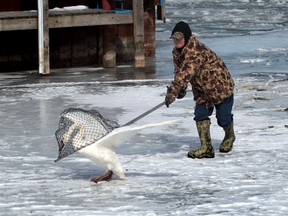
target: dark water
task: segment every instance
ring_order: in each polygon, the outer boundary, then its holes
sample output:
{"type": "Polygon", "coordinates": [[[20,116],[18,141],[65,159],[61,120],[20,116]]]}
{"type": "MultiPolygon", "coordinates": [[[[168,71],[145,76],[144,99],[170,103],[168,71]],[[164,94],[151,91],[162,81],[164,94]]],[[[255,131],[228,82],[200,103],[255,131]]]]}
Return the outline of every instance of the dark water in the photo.
{"type": "Polygon", "coordinates": [[[287,0],[234,0],[195,0],[191,1],[187,0],[178,1],[174,0],[167,0],[166,4],[168,24],[164,24],[165,28],[171,29],[179,20],[184,20],[192,25],[193,31],[207,37],[238,35],[248,35],[260,31],[264,31],[282,30],[287,28],[288,20],[288,4],[287,0]]]}
{"type": "Polygon", "coordinates": [[[171,62],[171,51],[173,45],[169,38],[171,31],[177,22],[182,20],[188,23],[192,29],[193,34],[199,39],[215,51],[226,63],[234,76],[247,76],[264,77],[270,79],[271,73],[276,79],[287,79],[288,49],[288,5],[288,1],[274,0],[260,0],[256,1],[242,0],[235,1],[223,0],[214,1],[210,0],[203,1],[199,0],[192,1],[184,0],[177,1],[168,0],[166,10],[166,23],[157,22],[157,53],[156,58],[158,73],[162,78],[171,73],[173,66],[171,62]]]}

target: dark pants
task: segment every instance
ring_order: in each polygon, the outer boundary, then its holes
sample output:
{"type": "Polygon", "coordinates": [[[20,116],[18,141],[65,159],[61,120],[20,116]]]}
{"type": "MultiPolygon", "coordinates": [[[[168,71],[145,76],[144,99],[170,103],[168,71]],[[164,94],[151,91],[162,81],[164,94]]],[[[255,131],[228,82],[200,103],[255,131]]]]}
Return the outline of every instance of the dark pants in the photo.
{"type": "MultiPolygon", "coordinates": [[[[232,95],[223,101],[222,103],[215,105],[216,111],[216,116],[218,125],[222,127],[226,126],[232,123],[233,122],[233,118],[232,109],[234,100],[234,96],[232,93],[232,95]]],[[[214,107],[209,108],[207,109],[205,105],[206,104],[196,104],[194,114],[195,115],[194,119],[196,122],[205,120],[209,119],[209,116],[211,116],[213,112],[214,108],[214,107]]]]}

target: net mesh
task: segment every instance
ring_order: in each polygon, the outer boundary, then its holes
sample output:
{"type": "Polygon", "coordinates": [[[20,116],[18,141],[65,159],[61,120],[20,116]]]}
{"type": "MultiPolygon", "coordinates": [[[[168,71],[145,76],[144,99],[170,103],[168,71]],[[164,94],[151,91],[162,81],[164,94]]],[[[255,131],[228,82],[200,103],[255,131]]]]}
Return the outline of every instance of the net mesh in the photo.
{"type": "Polygon", "coordinates": [[[85,110],[77,108],[68,108],[61,113],[58,129],[55,133],[56,138],[59,146],[59,153],[58,157],[55,162],[60,160],[65,157],[85,147],[90,145],[103,137],[119,126],[118,123],[105,118],[96,110],[85,110]]]}

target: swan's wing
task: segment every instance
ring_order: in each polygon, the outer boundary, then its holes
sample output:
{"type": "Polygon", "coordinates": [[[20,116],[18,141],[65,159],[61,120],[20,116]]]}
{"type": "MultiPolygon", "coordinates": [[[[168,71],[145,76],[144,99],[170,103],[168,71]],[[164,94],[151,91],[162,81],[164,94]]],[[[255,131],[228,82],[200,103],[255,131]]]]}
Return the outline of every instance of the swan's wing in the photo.
{"type": "Polygon", "coordinates": [[[151,123],[142,125],[135,125],[123,126],[115,129],[105,136],[97,141],[94,145],[99,145],[104,146],[110,148],[112,144],[113,145],[119,145],[125,142],[130,139],[138,132],[145,129],[153,127],[161,126],[165,125],[174,124],[178,121],[175,120],[171,120],[167,121],[155,122],[151,123]]]}

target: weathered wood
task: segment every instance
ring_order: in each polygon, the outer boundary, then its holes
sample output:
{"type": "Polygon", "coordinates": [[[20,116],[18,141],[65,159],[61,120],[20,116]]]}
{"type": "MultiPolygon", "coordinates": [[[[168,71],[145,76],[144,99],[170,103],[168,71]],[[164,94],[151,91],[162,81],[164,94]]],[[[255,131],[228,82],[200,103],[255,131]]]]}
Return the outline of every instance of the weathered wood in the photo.
{"type": "Polygon", "coordinates": [[[48,25],[49,17],[49,13],[48,0],[38,0],[38,62],[39,74],[48,75],[50,74],[50,62],[49,43],[49,29],[48,25]]]}
{"type": "MultiPolygon", "coordinates": [[[[49,11],[49,28],[79,27],[84,26],[114,25],[125,24],[133,24],[133,17],[132,13],[120,13],[118,14],[113,11],[107,10],[103,10],[85,9],[87,10],[55,11],[49,11]]],[[[26,30],[33,29],[37,29],[37,12],[31,11],[27,11],[23,12],[0,12],[0,31],[26,30]]]]}
{"type": "MultiPolygon", "coordinates": [[[[45,27],[48,31],[42,31],[45,36],[43,40],[43,47],[41,53],[45,52],[45,62],[50,57],[52,66],[57,60],[57,67],[59,67],[59,62],[65,62],[62,66],[77,66],[81,64],[86,65],[85,61],[89,59],[87,56],[91,56],[90,64],[100,63],[103,60],[104,67],[116,67],[116,52],[117,54],[117,60],[134,61],[136,67],[145,67],[145,56],[153,56],[155,52],[155,5],[161,5],[165,0],[125,0],[125,5],[123,6],[123,0],[117,1],[117,8],[128,9],[124,11],[114,11],[116,0],[102,0],[102,7],[104,3],[108,3],[108,7],[98,9],[70,10],[48,10],[48,0],[38,0],[47,3],[47,9],[46,18],[42,19],[45,23],[45,27]],[[107,29],[109,30],[95,32],[90,30],[95,28],[100,30],[107,29]],[[84,42],[87,38],[85,31],[89,32],[89,41],[84,42]],[[49,54],[49,41],[50,39],[50,45],[51,57],[49,54]],[[67,32],[67,37],[62,34],[67,32]],[[69,34],[72,30],[76,31],[69,34]],[[49,30],[51,38],[49,39],[49,30]],[[91,37],[92,31],[94,33],[91,37]]],[[[38,26],[37,11],[17,11],[12,12],[0,12],[0,31],[8,31],[2,34],[20,30],[35,30],[33,31],[22,31],[21,34],[28,32],[37,32],[38,26]]],[[[37,64],[35,52],[37,44],[35,39],[31,41],[35,46],[32,54],[34,63],[37,64]]],[[[163,7],[162,11],[158,14],[158,18],[163,17],[163,7]]],[[[49,70],[49,61],[43,65],[47,65],[49,70]]]]}
{"type": "Polygon", "coordinates": [[[116,67],[116,56],[115,37],[115,27],[113,26],[104,26],[103,29],[103,67],[106,68],[111,68],[116,67]]]}
{"type": "Polygon", "coordinates": [[[130,13],[123,14],[107,13],[103,13],[99,14],[73,14],[69,15],[59,16],[54,15],[50,16],[49,27],[52,28],[75,27],[86,26],[113,25],[124,24],[131,24],[133,23],[132,14],[130,13]]]}
{"type": "Polygon", "coordinates": [[[134,33],[133,26],[131,25],[120,25],[116,26],[116,33],[115,42],[117,54],[116,59],[122,60],[133,62],[134,60],[135,55],[134,44],[134,33]]]}
{"type": "Polygon", "coordinates": [[[22,30],[37,29],[37,12],[0,12],[0,31],[20,30],[22,30]]]}
{"type": "Polygon", "coordinates": [[[158,0],[157,3],[158,4],[157,7],[157,20],[162,20],[165,24],[166,22],[166,7],[165,0],[158,0]]]}
{"type": "MultiPolygon", "coordinates": [[[[116,56],[115,37],[115,27],[113,26],[103,26],[103,67],[106,68],[112,68],[116,67],[116,56]]],[[[102,9],[105,10],[113,10],[115,6],[114,3],[114,1],[108,0],[102,0],[102,9]]]]}
{"type": "Polygon", "coordinates": [[[44,0],[44,35],[44,69],[44,73],[45,75],[50,74],[50,59],[49,36],[49,2],[48,0],[44,0]]]}
{"type": "Polygon", "coordinates": [[[107,10],[113,10],[115,8],[115,4],[114,0],[102,0],[102,9],[107,10]]]}
{"type": "Polygon", "coordinates": [[[135,50],[135,67],[144,67],[145,65],[144,46],[144,23],[143,19],[144,11],[143,1],[135,0],[133,0],[133,10],[134,30],[135,50]]]}
{"type": "Polygon", "coordinates": [[[145,38],[144,47],[145,51],[144,53],[146,57],[153,56],[154,56],[156,51],[155,46],[155,10],[149,10],[149,12],[144,12],[144,18],[143,16],[144,22],[144,40],[145,38]]]}

